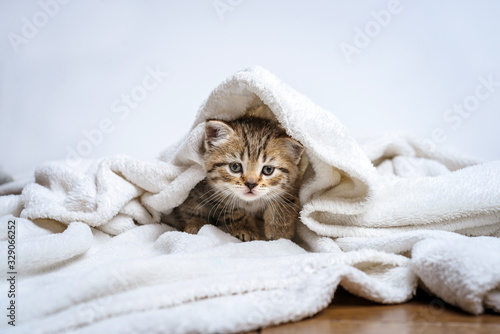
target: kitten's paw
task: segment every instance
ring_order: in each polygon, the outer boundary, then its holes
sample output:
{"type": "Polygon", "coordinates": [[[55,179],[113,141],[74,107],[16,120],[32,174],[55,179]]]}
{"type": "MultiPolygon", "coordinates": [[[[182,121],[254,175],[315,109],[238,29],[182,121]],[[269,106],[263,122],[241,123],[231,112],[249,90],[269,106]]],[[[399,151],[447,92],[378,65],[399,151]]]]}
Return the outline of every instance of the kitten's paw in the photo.
{"type": "Polygon", "coordinates": [[[184,232],[186,232],[190,234],[196,234],[194,235],[198,234],[198,233],[201,228],[201,226],[186,226],[184,230],[184,232]]]}
{"type": "Polygon", "coordinates": [[[241,240],[242,241],[248,241],[259,240],[261,239],[258,233],[254,231],[245,229],[237,229],[239,230],[232,231],[229,233],[233,236],[241,240]]]}
{"type": "Polygon", "coordinates": [[[277,240],[281,238],[290,239],[292,238],[295,232],[295,230],[294,225],[288,226],[283,226],[272,224],[266,224],[264,228],[265,235],[267,239],[272,240],[277,240]]]}

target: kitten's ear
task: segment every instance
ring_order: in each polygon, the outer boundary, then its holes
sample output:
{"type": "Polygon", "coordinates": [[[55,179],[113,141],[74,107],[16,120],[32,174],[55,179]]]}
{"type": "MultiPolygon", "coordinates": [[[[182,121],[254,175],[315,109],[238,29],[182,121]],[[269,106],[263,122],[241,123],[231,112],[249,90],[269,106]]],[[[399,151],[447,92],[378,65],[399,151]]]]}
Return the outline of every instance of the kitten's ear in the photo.
{"type": "Polygon", "coordinates": [[[303,145],[294,139],[290,138],[284,138],[284,143],[289,152],[294,160],[295,164],[298,164],[302,155],[304,151],[304,149],[303,145]]]}
{"type": "Polygon", "coordinates": [[[226,141],[235,131],[226,123],[222,121],[216,120],[208,120],[205,125],[205,146],[207,150],[212,147],[217,146],[226,141]]]}

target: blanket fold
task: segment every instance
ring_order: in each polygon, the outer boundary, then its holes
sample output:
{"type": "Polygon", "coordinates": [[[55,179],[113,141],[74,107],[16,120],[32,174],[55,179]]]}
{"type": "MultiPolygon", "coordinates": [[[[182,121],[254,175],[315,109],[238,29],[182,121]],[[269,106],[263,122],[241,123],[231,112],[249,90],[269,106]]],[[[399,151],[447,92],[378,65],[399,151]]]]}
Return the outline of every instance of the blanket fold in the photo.
{"type": "MultiPolygon", "coordinates": [[[[330,303],[339,284],[358,296],[382,303],[400,303],[411,299],[420,280],[429,291],[471,313],[478,314],[486,308],[498,311],[500,307],[498,272],[500,240],[500,162],[483,162],[429,146],[424,141],[401,134],[386,134],[355,140],[337,118],[282,82],[263,68],[255,67],[234,74],[215,88],[201,107],[189,132],[176,144],[166,149],[155,161],[141,161],[125,156],[113,156],[71,168],[64,162],[48,162],[36,170],[35,181],[21,187],[7,183],[0,186],[0,204],[1,248],[7,248],[7,221],[17,221],[18,233],[20,306],[19,323],[15,330],[21,332],[57,333],[62,331],[123,333],[146,332],[233,332],[249,330],[300,319],[315,314],[330,303]],[[288,133],[305,146],[305,171],[300,193],[302,209],[295,239],[242,243],[211,225],[203,227],[197,235],[182,233],[161,222],[186,199],[189,193],[206,175],[202,152],[204,122],[208,119],[234,120],[256,106],[265,106],[288,133]],[[476,247],[483,242],[489,247],[476,247]]],[[[0,295],[1,307],[10,301],[4,295],[0,295]]]]}

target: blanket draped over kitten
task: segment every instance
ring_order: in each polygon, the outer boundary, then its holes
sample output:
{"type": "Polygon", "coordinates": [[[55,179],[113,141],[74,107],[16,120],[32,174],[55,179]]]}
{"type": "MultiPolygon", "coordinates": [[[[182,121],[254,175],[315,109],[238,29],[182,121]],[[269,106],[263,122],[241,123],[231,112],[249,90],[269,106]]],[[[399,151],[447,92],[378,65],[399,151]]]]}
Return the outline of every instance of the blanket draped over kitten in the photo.
{"type": "Polygon", "coordinates": [[[173,211],[180,229],[193,234],[197,233],[202,226],[209,223],[218,226],[243,241],[266,239],[292,238],[295,231],[295,223],[298,218],[300,208],[298,193],[301,178],[299,164],[304,148],[299,142],[289,137],[281,126],[276,121],[254,116],[245,116],[234,121],[208,120],[205,125],[204,155],[207,175],[190,193],[185,202],[173,211]]]}

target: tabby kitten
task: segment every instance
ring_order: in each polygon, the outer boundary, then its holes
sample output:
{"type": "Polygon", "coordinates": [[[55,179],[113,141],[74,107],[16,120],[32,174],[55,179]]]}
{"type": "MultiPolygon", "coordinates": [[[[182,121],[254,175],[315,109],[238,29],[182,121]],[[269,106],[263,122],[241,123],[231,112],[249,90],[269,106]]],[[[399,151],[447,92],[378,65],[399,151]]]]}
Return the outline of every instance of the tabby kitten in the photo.
{"type": "Polygon", "coordinates": [[[195,234],[204,225],[208,223],[225,227],[230,234],[244,241],[266,239],[292,238],[295,231],[295,222],[298,218],[299,205],[298,190],[300,180],[299,162],[304,149],[300,143],[287,135],[284,129],[275,122],[263,118],[246,116],[231,122],[216,120],[207,120],[205,127],[205,159],[207,175],[191,192],[185,202],[176,209],[176,215],[181,223],[180,228],[189,233],[195,234]]]}

